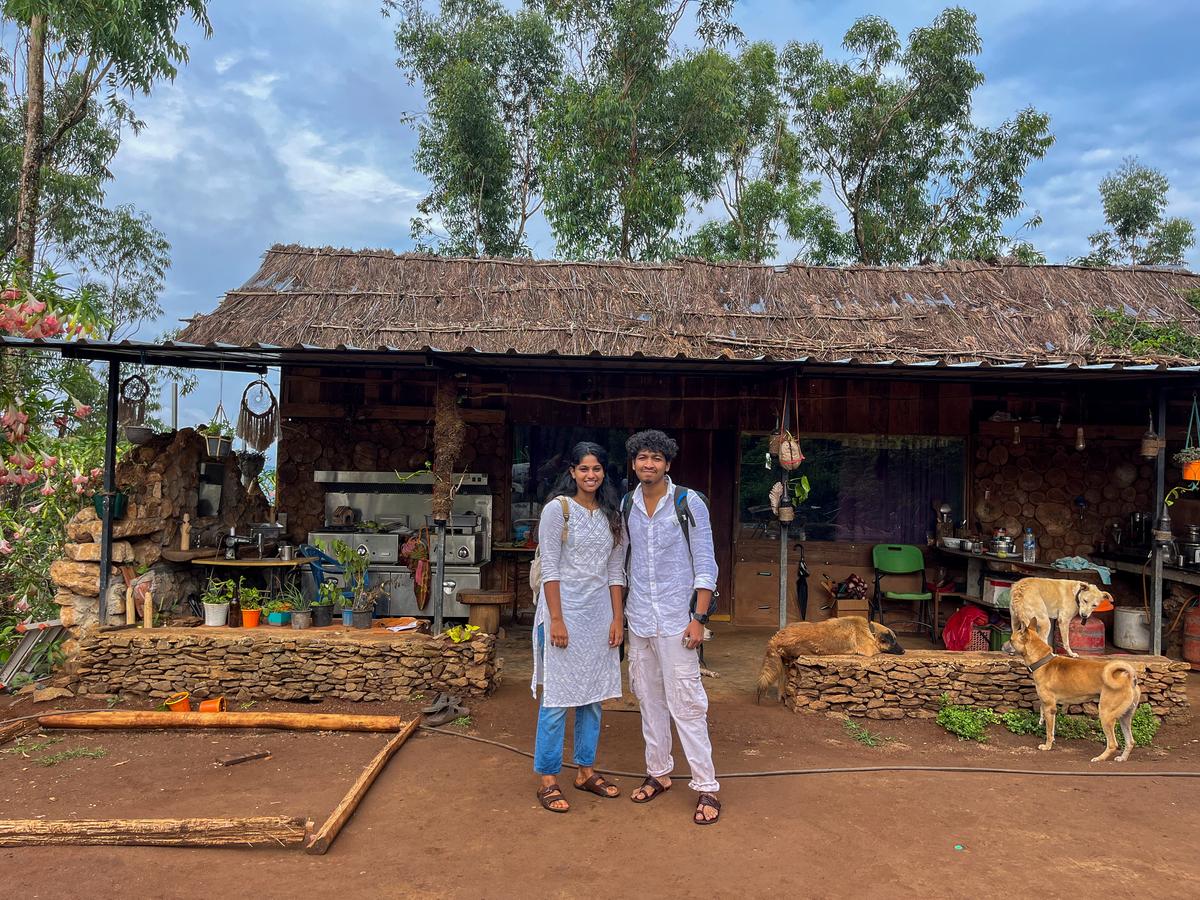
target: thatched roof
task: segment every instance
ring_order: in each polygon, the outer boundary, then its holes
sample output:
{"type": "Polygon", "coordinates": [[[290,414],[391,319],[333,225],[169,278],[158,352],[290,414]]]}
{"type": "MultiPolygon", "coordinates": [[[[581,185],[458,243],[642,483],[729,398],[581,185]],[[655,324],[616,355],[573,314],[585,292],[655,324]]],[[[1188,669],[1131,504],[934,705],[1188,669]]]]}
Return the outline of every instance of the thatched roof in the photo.
{"type": "Polygon", "coordinates": [[[1108,309],[1158,324],[1176,322],[1188,334],[1200,337],[1200,314],[1184,294],[1200,289],[1200,276],[1178,271],[968,263],[918,268],[771,266],[681,260],[659,264],[473,259],[277,245],[267,252],[261,267],[242,287],[229,292],[214,313],[195,316],[178,339],[198,343],[340,346],[545,354],[712,358],[717,356],[956,362],[1193,362],[1176,354],[1138,355],[1097,344],[1093,315],[1108,309]]]}

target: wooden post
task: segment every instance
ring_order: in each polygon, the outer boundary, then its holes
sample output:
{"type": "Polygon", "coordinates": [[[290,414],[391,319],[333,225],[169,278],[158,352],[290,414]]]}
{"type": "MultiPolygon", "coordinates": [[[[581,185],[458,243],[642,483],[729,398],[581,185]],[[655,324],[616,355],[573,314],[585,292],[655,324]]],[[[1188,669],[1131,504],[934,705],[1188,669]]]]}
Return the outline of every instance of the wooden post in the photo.
{"type": "MultiPolygon", "coordinates": [[[[117,433],[118,399],[120,384],[120,362],[114,359],[109,362],[106,408],[103,484],[103,496],[100,539],[99,621],[102,626],[108,624],[107,603],[112,565],[112,538],[114,506],[117,433]]],[[[125,624],[135,624],[135,618],[129,618],[125,624]]]]}
{"type": "Polygon", "coordinates": [[[419,725],[419,718],[414,718],[388,742],[370,762],[330,816],[315,834],[310,837],[305,846],[305,852],[314,855],[321,855],[327,852],[343,826],[349,819],[366,793],[392,756],[405,742],[419,725]]]}
{"type": "Polygon", "coordinates": [[[385,733],[398,731],[406,726],[406,720],[395,716],[269,712],[174,712],[144,711],[73,712],[51,713],[40,717],[37,721],[41,728],[90,729],[266,728],[303,731],[339,731],[385,733]]]}
{"type": "Polygon", "coordinates": [[[453,476],[465,440],[465,427],[459,407],[456,387],[452,376],[446,372],[439,372],[436,390],[434,416],[434,460],[432,468],[433,478],[431,512],[435,521],[438,544],[438,555],[432,560],[434,568],[430,591],[433,608],[433,636],[441,634],[444,596],[446,523],[451,519],[454,489],[453,476]]]}
{"type": "Polygon", "coordinates": [[[311,823],[306,818],[278,816],[222,819],[208,818],[180,819],[126,819],[58,821],[32,820],[0,820],[0,847],[62,845],[125,845],[218,847],[295,846],[303,843],[311,823]]]}
{"type": "Polygon", "coordinates": [[[0,746],[11,740],[17,739],[27,734],[37,730],[39,727],[37,720],[23,720],[0,725],[0,746]]]}

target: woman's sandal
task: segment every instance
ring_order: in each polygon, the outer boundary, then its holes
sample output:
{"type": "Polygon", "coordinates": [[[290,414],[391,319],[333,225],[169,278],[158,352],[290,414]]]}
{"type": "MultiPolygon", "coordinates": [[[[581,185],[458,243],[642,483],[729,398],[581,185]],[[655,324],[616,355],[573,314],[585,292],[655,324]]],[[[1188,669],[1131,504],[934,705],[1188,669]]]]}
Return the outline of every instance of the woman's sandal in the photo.
{"type": "Polygon", "coordinates": [[[698,800],[696,811],[694,815],[694,823],[698,825],[709,825],[714,824],[719,821],[721,809],[721,805],[715,796],[708,793],[701,793],[698,800]],[[705,818],[701,808],[708,807],[716,810],[717,815],[711,819],[705,818]]]}
{"type": "Polygon", "coordinates": [[[645,803],[649,802],[670,789],[670,785],[664,786],[655,778],[651,776],[647,776],[640,786],[631,796],[632,801],[636,803],[645,803]],[[639,790],[645,795],[639,799],[636,795],[639,790]]]}
{"type": "Polygon", "coordinates": [[[618,788],[616,793],[608,793],[606,788],[617,788],[617,785],[606,781],[600,774],[594,774],[582,783],[574,783],[574,786],[577,790],[589,792],[606,799],[614,799],[620,796],[620,792],[618,788]]]}
{"type": "Polygon", "coordinates": [[[544,809],[554,813],[565,813],[569,812],[570,807],[562,808],[556,808],[550,804],[559,801],[567,802],[558,784],[553,784],[537,790],[537,797],[544,809]]]}

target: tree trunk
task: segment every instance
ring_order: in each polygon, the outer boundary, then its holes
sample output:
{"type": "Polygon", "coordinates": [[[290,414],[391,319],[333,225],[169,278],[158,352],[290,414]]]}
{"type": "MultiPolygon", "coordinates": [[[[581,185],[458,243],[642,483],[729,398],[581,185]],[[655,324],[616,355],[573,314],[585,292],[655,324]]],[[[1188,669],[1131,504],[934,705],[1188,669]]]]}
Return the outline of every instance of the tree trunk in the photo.
{"type": "Polygon", "coordinates": [[[268,728],[303,731],[341,731],[387,733],[400,731],[408,723],[399,717],[378,715],[322,714],[275,712],[212,712],[103,711],[88,713],[53,713],[39,717],[38,724],[43,728],[121,729],[186,728],[268,728]]]}
{"type": "Polygon", "coordinates": [[[449,520],[452,510],[454,469],[458,461],[464,443],[465,427],[457,401],[457,392],[452,374],[441,372],[438,378],[435,402],[434,433],[434,447],[435,455],[432,471],[434,482],[432,494],[431,512],[435,519],[449,520]]]}
{"type": "Polygon", "coordinates": [[[27,101],[24,150],[19,178],[16,247],[17,258],[24,262],[28,273],[33,270],[41,181],[40,169],[42,160],[44,131],[44,68],[45,42],[47,25],[45,15],[34,15],[30,18],[26,75],[27,101]]]}
{"type": "Polygon", "coordinates": [[[309,824],[305,818],[278,816],[222,819],[199,818],[189,819],[127,819],[56,821],[34,820],[0,820],[0,847],[62,845],[221,846],[294,846],[304,842],[309,824]]]}

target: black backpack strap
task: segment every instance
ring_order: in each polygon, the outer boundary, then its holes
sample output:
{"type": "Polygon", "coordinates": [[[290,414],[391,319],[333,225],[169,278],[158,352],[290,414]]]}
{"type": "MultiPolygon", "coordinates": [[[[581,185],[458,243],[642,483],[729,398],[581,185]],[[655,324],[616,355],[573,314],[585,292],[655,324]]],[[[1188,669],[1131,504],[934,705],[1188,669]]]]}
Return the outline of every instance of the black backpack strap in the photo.
{"type": "MultiPolygon", "coordinates": [[[[634,494],[631,490],[623,496],[621,503],[621,514],[625,530],[626,539],[628,541],[630,516],[632,511],[634,494]]],[[[631,543],[627,541],[627,545],[624,563],[624,570],[627,583],[629,575],[631,555],[631,543]]]]}

